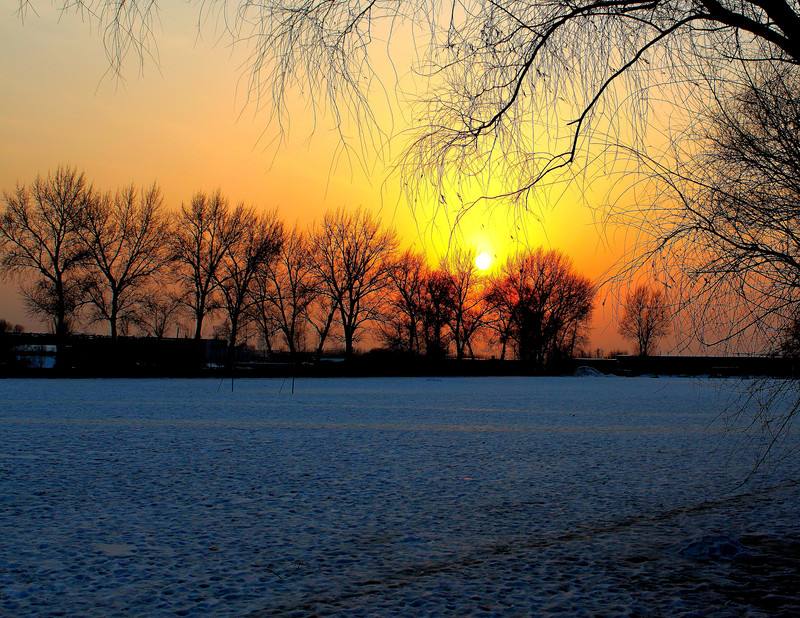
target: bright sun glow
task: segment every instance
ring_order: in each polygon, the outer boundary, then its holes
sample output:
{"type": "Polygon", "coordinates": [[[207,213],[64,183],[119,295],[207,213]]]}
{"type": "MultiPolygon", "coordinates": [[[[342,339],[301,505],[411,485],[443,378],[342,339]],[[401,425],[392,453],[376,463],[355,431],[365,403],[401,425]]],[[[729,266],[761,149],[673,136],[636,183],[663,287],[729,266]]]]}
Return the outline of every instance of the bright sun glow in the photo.
{"type": "Polygon", "coordinates": [[[482,271],[488,270],[491,265],[492,261],[492,256],[487,252],[483,252],[476,256],[475,260],[475,264],[478,269],[482,271]]]}

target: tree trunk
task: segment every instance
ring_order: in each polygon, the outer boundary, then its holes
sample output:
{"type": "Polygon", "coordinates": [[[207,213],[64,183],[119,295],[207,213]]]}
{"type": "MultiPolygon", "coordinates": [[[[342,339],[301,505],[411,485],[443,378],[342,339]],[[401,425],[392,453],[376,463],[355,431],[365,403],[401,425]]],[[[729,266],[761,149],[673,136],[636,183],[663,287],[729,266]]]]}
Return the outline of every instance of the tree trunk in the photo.
{"type": "Polygon", "coordinates": [[[66,315],[66,303],[63,283],[61,279],[57,278],[55,285],[56,289],[56,305],[55,328],[55,334],[60,337],[65,337],[68,333],[66,315]]]}
{"type": "Polygon", "coordinates": [[[464,345],[462,327],[462,320],[460,316],[456,321],[456,327],[454,331],[454,339],[456,351],[456,360],[463,360],[464,354],[464,345]]]}
{"type": "Polygon", "coordinates": [[[270,337],[269,329],[264,325],[262,325],[262,336],[264,340],[267,356],[271,356],[273,352],[270,337]]]}
{"type": "Polygon", "coordinates": [[[65,364],[64,357],[65,340],[68,334],[66,315],[66,306],[63,288],[63,284],[60,279],[56,282],[57,306],[54,323],[54,329],[56,337],[56,350],[55,365],[56,369],[62,369],[65,364]]]}
{"type": "Polygon", "coordinates": [[[344,327],[345,345],[345,356],[348,358],[352,357],[353,353],[353,329],[350,327],[344,327]]]}
{"type": "Polygon", "coordinates": [[[323,328],[318,331],[319,336],[319,340],[316,355],[318,359],[322,354],[325,342],[327,338],[335,313],[335,305],[329,313],[323,328]]]}
{"type": "Polygon", "coordinates": [[[111,314],[109,318],[110,330],[110,334],[112,342],[116,342],[118,337],[117,322],[117,310],[113,303],[112,304],[111,314]]]}
{"type": "Polygon", "coordinates": [[[196,322],[196,327],[194,337],[196,341],[202,339],[202,330],[205,313],[205,299],[201,293],[196,296],[195,316],[196,322]]]}

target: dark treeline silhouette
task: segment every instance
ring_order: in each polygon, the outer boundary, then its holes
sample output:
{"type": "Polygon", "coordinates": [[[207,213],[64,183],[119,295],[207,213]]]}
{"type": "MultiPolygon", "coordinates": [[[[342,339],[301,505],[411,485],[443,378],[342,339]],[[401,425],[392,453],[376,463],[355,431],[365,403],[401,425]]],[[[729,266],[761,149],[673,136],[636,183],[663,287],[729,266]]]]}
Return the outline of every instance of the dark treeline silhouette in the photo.
{"type": "Polygon", "coordinates": [[[637,355],[644,357],[652,354],[659,340],[665,336],[670,322],[670,318],[665,294],[661,290],[652,288],[645,285],[638,285],[627,294],[623,301],[622,308],[622,314],[619,324],[619,333],[636,344],[637,355]]]}
{"type": "Polygon", "coordinates": [[[473,253],[457,249],[433,268],[421,254],[400,250],[396,232],[383,228],[369,212],[360,209],[331,211],[310,230],[287,229],[274,212],[262,214],[244,204],[232,205],[221,192],[196,194],[175,213],[167,211],[157,185],[138,189],[132,185],[111,193],[100,193],[75,169],[64,167],[6,194],[0,221],[0,266],[6,276],[16,276],[30,314],[51,324],[53,335],[63,338],[78,331],[78,326],[104,324],[111,342],[132,335],[162,338],[174,330],[199,341],[207,333],[227,339],[230,365],[239,346],[250,341],[260,342],[268,354],[283,351],[292,358],[319,356],[327,349],[341,349],[348,358],[365,338],[392,350],[433,360],[474,358],[477,340],[504,359],[512,353],[519,359],[545,369],[572,355],[584,337],[596,289],[591,281],[575,272],[569,258],[557,252],[538,249],[509,258],[496,275],[487,276],[478,271],[473,253]]]}
{"type": "Polygon", "coordinates": [[[0,334],[7,333],[15,333],[19,334],[24,332],[25,330],[23,326],[19,324],[14,324],[3,319],[0,319],[0,334]]]}

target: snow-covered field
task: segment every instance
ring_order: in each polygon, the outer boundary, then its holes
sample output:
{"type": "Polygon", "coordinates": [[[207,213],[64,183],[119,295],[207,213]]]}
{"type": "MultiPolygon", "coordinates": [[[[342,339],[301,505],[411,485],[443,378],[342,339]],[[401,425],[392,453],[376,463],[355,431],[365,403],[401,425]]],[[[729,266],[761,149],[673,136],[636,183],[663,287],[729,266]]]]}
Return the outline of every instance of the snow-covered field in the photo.
{"type": "MultiPolygon", "coordinates": [[[[0,380],[0,615],[374,615],[721,615],[800,615],[800,487],[788,481],[800,477],[800,454],[772,464],[744,483],[761,448],[752,434],[735,430],[748,419],[718,417],[746,383],[720,380],[631,378],[484,378],[299,380],[292,396],[288,380],[242,380],[235,383],[200,380],[0,380]]],[[[798,446],[797,436],[790,436],[780,448],[798,446]]]]}

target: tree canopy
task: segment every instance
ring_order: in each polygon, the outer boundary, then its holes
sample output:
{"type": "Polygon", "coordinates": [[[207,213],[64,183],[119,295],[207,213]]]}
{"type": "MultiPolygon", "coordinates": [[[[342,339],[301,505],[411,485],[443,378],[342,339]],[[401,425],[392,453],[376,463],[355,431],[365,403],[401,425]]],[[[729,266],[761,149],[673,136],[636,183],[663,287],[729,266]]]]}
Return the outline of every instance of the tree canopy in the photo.
{"type": "MultiPolygon", "coordinates": [[[[419,77],[413,97],[413,130],[400,166],[409,184],[427,181],[442,182],[446,175],[485,176],[493,168],[502,169],[502,181],[494,194],[522,198],[552,173],[569,167],[586,152],[587,141],[598,139],[607,145],[639,124],[646,112],[653,87],[680,88],[685,94],[701,86],[708,94],[744,65],[769,61],[796,71],[800,60],[800,8],[795,0],[560,0],[452,0],[343,0],[329,3],[309,0],[271,0],[266,2],[194,0],[202,22],[215,21],[249,54],[249,92],[256,98],[271,98],[278,118],[285,116],[285,94],[294,89],[304,92],[315,106],[329,106],[337,126],[352,118],[380,132],[385,131],[371,111],[370,89],[377,71],[377,54],[388,48],[395,75],[412,72],[419,77]],[[396,39],[412,40],[416,49],[401,55],[396,39]],[[591,131],[601,119],[610,124],[601,131],[591,131]]],[[[143,61],[156,56],[158,4],[151,0],[78,0],[55,4],[97,22],[112,69],[119,71],[130,57],[143,61]]],[[[22,11],[37,4],[21,0],[22,11]]]]}

